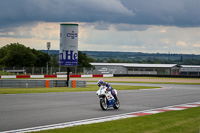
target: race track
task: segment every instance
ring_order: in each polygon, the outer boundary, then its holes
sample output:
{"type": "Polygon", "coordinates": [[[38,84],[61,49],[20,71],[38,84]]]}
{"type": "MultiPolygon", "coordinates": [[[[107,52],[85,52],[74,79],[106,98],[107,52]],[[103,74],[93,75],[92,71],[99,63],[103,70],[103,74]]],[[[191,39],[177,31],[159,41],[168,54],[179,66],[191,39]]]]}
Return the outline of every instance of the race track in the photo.
{"type": "Polygon", "coordinates": [[[169,106],[194,102],[200,101],[200,85],[178,85],[168,84],[164,85],[160,84],[127,84],[126,85],[160,86],[164,87],[160,89],[148,90],[136,90],[118,91],[121,106],[119,110],[109,109],[106,111],[102,111],[99,105],[99,100],[95,93],[96,92],[75,92],[53,93],[27,94],[10,94],[0,95],[0,132],[4,131],[27,128],[46,125],[68,122],[73,121],[99,117],[112,115],[133,112],[138,111],[169,106]]]}

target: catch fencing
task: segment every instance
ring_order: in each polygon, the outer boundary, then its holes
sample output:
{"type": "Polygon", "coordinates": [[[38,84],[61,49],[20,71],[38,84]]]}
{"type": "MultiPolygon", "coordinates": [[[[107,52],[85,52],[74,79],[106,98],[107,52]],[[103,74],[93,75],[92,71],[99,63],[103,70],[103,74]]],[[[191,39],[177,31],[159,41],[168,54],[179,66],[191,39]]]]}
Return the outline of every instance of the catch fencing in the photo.
{"type": "MultiPolygon", "coordinates": [[[[0,71],[4,74],[0,74],[1,75],[19,75],[17,74],[26,75],[66,75],[67,73],[67,67],[0,67],[0,71]]],[[[70,75],[88,74],[93,74],[93,70],[94,70],[93,68],[79,67],[71,67],[70,70],[70,75]]]]}

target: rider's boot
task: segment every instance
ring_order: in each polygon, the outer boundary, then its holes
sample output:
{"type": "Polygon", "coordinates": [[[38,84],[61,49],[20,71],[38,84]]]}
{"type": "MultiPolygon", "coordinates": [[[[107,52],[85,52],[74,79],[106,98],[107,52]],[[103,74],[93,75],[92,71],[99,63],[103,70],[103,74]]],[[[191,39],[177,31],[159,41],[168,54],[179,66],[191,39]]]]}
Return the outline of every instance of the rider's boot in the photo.
{"type": "Polygon", "coordinates": [[[118,101],[117,95],[114,95],[115,100],[118,101]]]}

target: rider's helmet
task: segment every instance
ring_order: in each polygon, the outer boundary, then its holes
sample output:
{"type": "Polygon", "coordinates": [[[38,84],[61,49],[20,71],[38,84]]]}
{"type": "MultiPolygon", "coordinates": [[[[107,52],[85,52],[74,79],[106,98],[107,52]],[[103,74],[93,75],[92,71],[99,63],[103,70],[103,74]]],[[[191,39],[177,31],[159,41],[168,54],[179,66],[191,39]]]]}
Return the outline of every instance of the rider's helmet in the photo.
{"type": "Polygon", "coordinates": [[[97,84],[99,87],[104,84],[103,80],[100,79],[97,83],[97,84]]]}

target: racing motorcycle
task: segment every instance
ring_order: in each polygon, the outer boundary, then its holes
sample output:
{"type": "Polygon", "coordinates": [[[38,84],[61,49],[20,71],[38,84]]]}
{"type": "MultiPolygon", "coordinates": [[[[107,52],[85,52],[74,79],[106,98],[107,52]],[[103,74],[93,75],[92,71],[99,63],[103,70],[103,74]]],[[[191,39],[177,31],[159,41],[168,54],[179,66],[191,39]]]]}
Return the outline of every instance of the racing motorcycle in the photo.
{"type": "MultiPolygon", "coordinates": [[[[107,110],[107,108],[113,107],[114,109],[118,109],[120,106],[119,100],[117,97],[117,101],[111,93],[111,91],[107,91],[107,87],[105,86],[100,86],[98,91],[95,93],[99,96],[100,102],[100,106],[102,109],[103,110],[107,110]]],[[[117,94],[117,90],[114,89],[116,96],[117,94]]]]}

